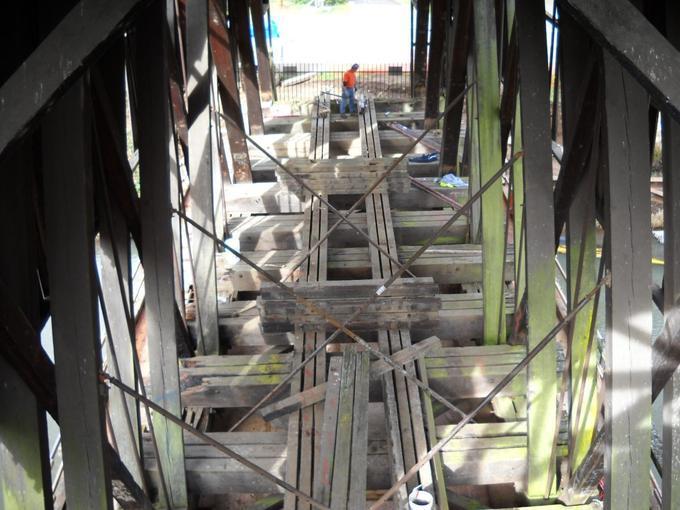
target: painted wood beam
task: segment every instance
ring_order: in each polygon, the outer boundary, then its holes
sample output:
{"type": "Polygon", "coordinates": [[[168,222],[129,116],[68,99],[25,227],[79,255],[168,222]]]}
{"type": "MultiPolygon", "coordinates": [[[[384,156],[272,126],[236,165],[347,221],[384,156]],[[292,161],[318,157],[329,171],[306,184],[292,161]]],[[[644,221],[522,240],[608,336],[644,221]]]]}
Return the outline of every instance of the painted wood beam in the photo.
{"type": "Polygon", "coordinates": [[[604,508],[620,510],[646,508],[650,502],[649,461],[651,442],[651,335],[652,323],[649,284],[651,280],[651,246],[648,240],[650,224],[650,197],[647,189],[650,172],[648,128],[649,97],[636,80],[606,51],[604,65],[608,185],[605,227],[607,232],[606,259],[612,282],[606,293],[607,339],[605,353],[606,360],[605,383],[608,390],[605,396],[605,420],[606,442],[604,461],[607,492],[604,508]]]}
{"type": "MultiPolygon", "coordinates": [[[[495,9],[493,0],[480,0],[474,2],[474,33],[479,35],[474,38],[474,49],[477,84],[476,88],[480,174],[480,186],[491,178],[502,165],[499,110],[500,106],[500,90],[498,68],[495,9]]],[[[505,213],[503,199],[502,183],[498,179],[481,198],[481,234],[484,271],[483,286],[485,326],[483,340],[485,344],[497,344],[506,342],[505,321],[501,320],[504,315],[504,301],[501,296],[504,283],[502,277],[505,213]]]]}
{"type": "MultiPolygon", "coordinates": [[[[13,329],[7,308],[4,303],[0,303],[0,321],[3,331],[0,335],[0,449],[0,507],[8,509],[38,508],[47,507],[52,501],[49,467],[49,447],[47,443],[45,412],[31,385],[25,382],[22,375],[29,373],[35,375],[35,364],[21,360],[13,338],[9,338],[8,329],[13,329]]],[[[35,161],[31,136],[22,142],[3,164],[3,179],[8,190],[14,190],[5,195],[0,203],[0,215],[13,220],[1,222],[0,233],[4,239],[11,239],[11,249],[0,250],[0,301],[11,300],[22,305],[25,321],[37,325],[40,321],[40,293],[36,276],[39,263],[39,240],[36,226],[35,209],[27,197],[36,192],[33,175],[35,161]]],[[[45,392],[51,382],[42,380],[38,384],[40,391],[45,392]]],[[[54,388],[54,377],[50,387],[54,388]]]]}
{"type": "MultiPolygon", "coordinates": [[[[549,98],[544,6],[540,0],[524,0],[516,3],[516,26],[518,39],[522,136],[524,155],[523,159],[526,251],[526,275],[528,326],[527,348],[532,349],[549,331],[555,323],[553,227],[552,180],[549,98]]],[[[531,498],[542,498],[554,491],[554,479],[548,479],[549,466],[556,422],[556,348],[553,342],[535,358],[528,368],[528,471],[527,495],[531,498]]]]}
{"type": "MultiPolygon", "coordinates": [[[[156,2],[139,21],[138,33],[145,36],[134,41],[134,74],[137,82],[146,85],[137,89],[141,201],[142,252],[144,257],[147,340],[150,360],[151,399],[178,417],[182,410],[179,396],[179,379],[177,353],[177,327],[174,319],[175,299],[171,197],[171,181],[172,177],[170,107],[167,62],[157,56],[165,54],[165,33],[168,29],[164,2],[156,2]]],[[[160,458],[166,479],[171,505],[177,508],[186,508],[187,500],[182,429],[156,413],[154,417],[154,428],[158,439],[160,458]]]]}
{"type": "Polygon", "coordinates": [[[575,17],[597,42],[609,49],[611,53],[645,88],[658,108],[680,121],[680,53],[629,0],[559,0],[558,5],[575,17]]]}
{"type": "Polygon", "coordinates": [[[21,66],[0,88],[0,116],[4,121],[0,125],[0,154],[4,152],[8,145],[29,129],[32,122],[61,95],[68,85],[78,78],[91,55],[104,45],[107,40],[120,31],[122,25],[135,14],[136,8],[148,2],[140,0],[123,0],[112,2],[105,0],[81,0],[61,21],[24,62],[21,66]]]}

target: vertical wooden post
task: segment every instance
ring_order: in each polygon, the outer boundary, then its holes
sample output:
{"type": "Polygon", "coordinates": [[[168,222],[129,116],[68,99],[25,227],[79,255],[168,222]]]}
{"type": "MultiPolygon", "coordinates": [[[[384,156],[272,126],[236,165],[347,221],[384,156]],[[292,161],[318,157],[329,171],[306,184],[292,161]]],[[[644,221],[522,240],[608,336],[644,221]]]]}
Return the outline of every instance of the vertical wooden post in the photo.
{"type": "MultiPolygon", "coordinates": [[[[500,98],[496,34],[496,20],[493,0],[479,0],[474,2],[474,41],[477,87],[478,140],[479,146],[480,182],[484,183],[497,172],[502,165],[500,141],[500,98]]],[[[481,227],[483,270],[483,298],[484,328],[483,339],[485,344],[497,344],[506,342],[505,306],[502,288],[503,283],[500,276],[503,272],[504,252],[504,227],[505,215],[502,194],[502,183],[498,179],[481,198],[481,227]]]]}
{"type": "MultiPolygon", "coordinates": [[[[662,120],[664,215],[664,317],[666,324],[676,321],[680,306],[680,124],[665,113],[662,120]]],[[[664,477],[662,482],[663,500],[663,510],[670,510],[680,507],[680,369],[676,369],[664,389],[663,432],[664,449],[663,462],[664,477]]],[[[677,2],[666,0],[666,15],[667,37],[676,48],[680,48],[680,36],[675,28],[680,20],[680,7],[677,2]]]]}
{"type": "Polygon", "coordinates": [[[106,444],[104,406],[98,379],[101,364],[94,261],[94,217],[93,212],[90,107],[88,77],[76,81],[54,107],[43,123],[43,174],[45,206],[47,266],[48,266],[57,391],[65,475],[66,499],[70,508],[109,509],[112,505],[110,480],[104,450],[106,444]]]}
{"type": "Polygon", "coordinates": [[[224,14],[216,0],[209,0],[209,35],[210,45],[213,61],[216,68],[223,113],[228,120],[225,124],[231,152],[235,182],[252,182],[252,176],[249,157],[239,93],[236,80],[233,44],[231,33],[227,31],[224,19],[224,14]]]}
{"type": "MultiPolygon", "coordinates": [[[[527,349],[532,349],[548,332],[555,322],[554,277],[554,227],[553,223],[551,142],[549,124],[549,94],[545,35],[544,4],[538,0],[524,0],[516,3],[516,27],[518,36],[522,138],[524,153],[523,160],[526,251],[526,275],[528,322],[527,349]]],[[[540,353],[528,367],[528,476],[527,493],[530,498],[541,498],[553,490],[554,479],[548,479],[549,468],[556,418],[556,348],[553,342],[540,353]]]]}
{"type": "Polygon", "coordinates": [[[269,103],[273,100],[273,92],[269,53],[265,34],[263,0],[250,0],[251,14],[257,54],[257,68],[260,87],[260,93],[261,101],[269,103]]]}
{"type": "MultiPolygon", "coordinates": [[[[103,299],[111,332],[108,345],[115,349],[120,379],[131,387],[136,387],[137,381],[133,361],[133,346],[131,342],[128,315],[133,310],[129,298],[130,233],[125,217],[118,204],[113,200],[104,200],[103,187],[109,184],[103,179],[98,179],[97,208],[100,234],[101,264],[100,275],[103,299]],[[121,275],[118,274],[116,259],[120,265],[121,275]]],[[[106,144],[120,148],[126,147],[125,130],[125,101],[124,52],[123,41],[119,42],[97,63],[97,71],[103,76],[102,85],[106,90],[104,95],[110,101],[109,110],[113,124],[110,130],[98,129],[105,123],[102,118],[97,127],[99,146],[106,144]]],[[[124,396],[118,391],[111,391],[109,397],[109,405],[112,428],[115,436],[117,449],[121,460],[133,476],[138,485],[143,486],[143,476],[136,459],[140,442],[138,405],[134,398],[124,396]]],[[[103,151],[101,157],[106,158],[108,153],[103,151]]]]}
{"type": "MultiPolygon", "coordinates": [[[[598,349],[591,349],[590,358],[586,358],[593,316],[593,305],[592,301],[577,315],[571,325],[571,385],[572,403],[570,413],[570,441],[571,471],[575,471],[584,460],[593,438],[598,413],[597,384],[597,369],[598,349]]],[[[596,283],[597,279],[595,196],[595,174],[600,166],[595,149],[591,154],[590,166],[575,195],[568,214],[567,225],[567,252],[568,302],[570,310],[596,283]]],[[[581,150],[573,144],[579,114],[578,110],[580,86],[583,79],[582,64],[583,56],[595,51],[588,36],[579,28],[574,19],[565,13],[560,19],[560,43],[561,61],[563,134],[567,157],[571,157],[568,152],[581,150]]],[[[595,136],[599,138],[599,132],[594,130],[595,136]]]]}
{"type": "MultiPolygon", "coordinates": [[[[477,192],[481,186],[480,181],[480,166],[479,133],[478,125],[479,123],[477,103],[477,87],[471,87],[468,91],[466,99],[466,104],[468,155],[469,194],[471,196],[477,192]]],[[[481,235],[481,205],[479,199],[472,204],[470,216],[470,229],[469,238],[472,243],[479,243],[481,235]]],[[[468,55],[467,64],[467,74],[469,83],[476,78],[475,64],[473,55],[468,55]]]]}
{"type": "Polygon", "coordinates": [[[420,98],[425,92],[427,65],[429,17],[430,0],[417,0],[416,5],[416,33],[413,66],[412,72],[413,74],[413,95],[420,98]]]}
{"type": "MultiPolygon", "coordinates": [[[[0,508],[15,510],[30,508],[51,508],[51,495],[45,413],[30,388],[21,378],[18,371],[0,355],[0,450],[0,508]]],[[[24,314],[36,326],[40,322],[38,310],[40,297],[36,275],[37,264],[38,238],[33,207],[28,197],[33,191],[33,168],[35,164],[32,154],[32,137],[28,137],[26,141],[13,149],[11,155],[7,155],[3,162],[3,177],[6,189],[14,191],[5,195],[0,203],[0,215],[13,221],[4,221],[0,226],[0,235],[5,239],[11,239],[11,249],[0,250],[0,280],[20,305],[24,314]]]]}
{"type": "MultiPolygon", "coordinates": [[[[446,100],[447,105],[465,89],[467,72],[467,57],[469,50],[471,28],[472,0],[461,0],[455,3],[456,7],[453,23],[449,29],[449,36],[450,40],[449,47],[447,73],[446,100]]],[[[440,161],[441,175],[450,172],[457,168],[463,105],[462,101],[444,117],[442,135],[442,146],[440,161]]]]}
{"type": "Polygon", "coordinates": [[[434,127],[439,111],[439,106],[441,91],[441,80],[445,34],[447,25],[448,7],[446,0],[432,0],[432,24],[428,59],[426,93],[425,117],[424,124],[425,128],[434,127]]]}
{"type": "MultiPolygon", "coordinates": [[[[170,148],[171,130],[167,64],[159,55],[165,55],[167,20],[165,14],[165,2],[156,2],[150,6],[138,22],[135,43],[135,82],[145,85],[137,88],[141,199],[142,247],[145,275],[145,296],[149,358],[155,361],[150,364],[151,399],[177,416],[181,416],[177,351],[177,334],[174,312],[175,308],[173,254],[173,243],[170,178],[172,173],[170,148]]],[[[153,418],[160,451],[160,459],[173,507],[186,508],[187,500],[182,429],[156,413],[153,418]]]]}
{"type": "MultiPolygon", "coordinates": [[[[186,43],[187,61],[191,63],[188,69],[187,91],[188,97],[188,123],[189,159],[191,183],[190,194],[191,201],[190,216],[194,221],[213,234],[215,233],[215,223],[213,201],[213,165],[219,170],[219,163],[212,158],[210,97],[211,77],[208,43],[208,0],[196,0],[187,3],[186,43]]],[[[197,351],[202,354],[219,354],[216,277],[215,246],[211,237],[193,228],[190,235],[194,288],[197,305],[197,351]]]]}
{"type": "Polygon", "coordinates": [[[606,510],[619,510],[648,508],[650,495],[649,472],[651,437],[651,302],[649,289],[651,248],[649,240],[650,221],[648,112],[649,98],[642,88],[609,53],[604,54],[606,131],[608,158],[608,194],[606,206],[606,229],[607,233],[606,260],[612,282],[606,293],[607,337],[605,354],[606,366],[605,426],[607,441],[605,453],[606,510]]]}
{"type": "Polygon", "coordinates": [[[241,62],[241,82],[245,92],[250,134],[264,134],[264,128],[263,115],[260,101],[258,81],[250,35],[250,30],[248,2],[244,0],[229,0],[229,12],[232,22],[232,28],[236,38],[241,62]]]}

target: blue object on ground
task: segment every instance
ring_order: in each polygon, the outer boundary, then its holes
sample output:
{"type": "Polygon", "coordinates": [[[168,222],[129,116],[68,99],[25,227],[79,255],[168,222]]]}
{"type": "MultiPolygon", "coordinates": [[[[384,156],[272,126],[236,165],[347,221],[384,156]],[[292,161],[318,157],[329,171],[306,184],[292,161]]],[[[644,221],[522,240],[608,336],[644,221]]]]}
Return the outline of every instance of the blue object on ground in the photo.
{"type": "Polygon", "coordinates": [[[440,187],[451,188],[467,188],[468,184],[464,180],[457,176],[451,173],[445,175],[439,179],[438,183],[440,187]]]}
{"type": "Polygon", "coordinates": [[[438,161],[439,157],[439,152],[433,152],[431,153],[415,156],[409,158],[409,162],[419,163],[423,163],[432,162],[438,161]]]}

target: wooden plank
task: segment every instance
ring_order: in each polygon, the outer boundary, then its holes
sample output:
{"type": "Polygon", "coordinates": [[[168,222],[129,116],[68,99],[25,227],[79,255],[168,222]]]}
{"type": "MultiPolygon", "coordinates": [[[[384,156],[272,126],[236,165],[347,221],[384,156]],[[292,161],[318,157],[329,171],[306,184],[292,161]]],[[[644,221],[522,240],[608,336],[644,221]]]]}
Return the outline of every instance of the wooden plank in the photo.
{"type": "Polygon", "coordinates": [[[326,505],[330,505],[332,481],[334,474],[336,437],[342,366],[343,360],[339,358],[331,358],[330,362],[328,380],[328,389],[325,402],[320,464],[314,482],[313,497],[326,505]]]}
{"type": "Polygon", "coordinates": [[[348,504],[348,508],[361,508],[365,505],[366,493],[368,450],[368,416],[369,394],[369,357],[368,352],[356,352],[357,357],[355,374],[352,431],[351,460],[348,504]]]}
{"type": "MultiPolygon", "coordinates": [[[[171,130],[169,114],[168,70],[164,60],[158,57],[165,54],[165,5],[160,3],[154,5],[139,22],[138,31],[146,37],[136,39],[134,49],[134,74],[136,82],[145,85],[137,90],[137,113],[141,198],[142,248],[145,278],[145,308],[148,354],[155,362],[150,364],[151,398],[165,409],[179,417],[182,411],[180,399],[177,353],[177,333],[175,319],[175,299],[173,253],[173,242],[170,181],[172,172],[170,149],[171,130]]],[[[187,506],[186,481],[184,463],[182,430],[157,413],[153,415],[153,424],[158,440],[160,459],[166,479],[171,504],[180,507],[187,506]]]]}
{"type": "MultiPolygon", "coordinates": [[[[664,278],[663,283],[664,305],[663,309],[665,324],[664,333],[670,332],[672,323],[677,320],[680,286],[680,237],[678,229],[680,225],[680,180],[678,176],[680,161],[680,124],[668,115],[663,115],[662,122],[664,220],[664,278]]],[[[662,478],[663,501],[663,510],[669,510],[680,505],[680,460],[678,456],[680,435],[680,372],[676,367],[670,380],[664,387],[663,440],[666,446],[663,458],[663,469],[666,476],[662,478]]],[[[667,36],[677,49],[680,45],[680,38],[673,28],[680,19],[680,11],[677,3],[666,1],[666,14],[667,36]]],[[[667,356],[677,363],[677,357],[667,356]]],[[[665,344],[674,345],[674,341],[669,341],[665,344]]],[[[654,343],[661,341],[665,334],[654,343]]]]}
{"type": "Polygon", "coordinates": [[[97,379],[101,364],[94,261],[94,220],[92,188],[90,130],[90,99],[85,80],[81,79],[71,86],[43,123],[43,177],[45,204],[47,263],[50,287],[50,306],[54,344],[55,366],[67,501],[74,508],[112,509],[110,478],[104,452],[106,442],[104,404],[97,379]]]}
{"type": "Polygon", "coordinates": [[[31,122],[72,83],[78,78],[86,59],[110,38],[119,31],[125,20],[132,15],[141,2],[137,0],[128,0],[112,3],[105,0],[80,0],[60,22],[3,85],[0,89],[0,116],[4,119],[0,128],[0,153],[4,152],[8,145],[19,137],[28,129],[31,122]]]}
{"type": "Polygon", "coordinates": [[[246,97],[248,122],[250,134],[262,134],[264,130],[264,124],[259,92],[258,80],[250,34],[250,27],[249,2],[234,0],[228,0],[229,14],[232,24],[230,29],[235,36],[241,63],[242,72],[240,73],[242,86],[246,97]]]}
{"type": "Polygon", "coordinates": [[[597,42],[609,49],[611,53],[635,78],[653,98],[656,106],[680,122],[680,86],[677,79],[677,74],[680,69],[680,54],[677,50],[631,2],[619,2],[615,0],[594,1],[590,0],[563,0],[560,6],[574,16],[597,42]]]}
{"type": "MultiPolygon", "coordinates": [[[[494,1],[490,0],[474,1],[473,21],[475,34],[487,34],[487,37],[475,37],[474,42],[474,50],[477,80],[477,104],[479,139],[480,185],[487,182],[503,164],[500,145],[500,122],[499,115],[500,101],[494,1]]],[[[505,316],[501,287],[504,283],[499,276],[502,272],[503,264],[504,229],[505,216],[504,211],[502,183],[499,179],[485,192],[481,199],[481,230],[483,263],[484,333],[484,343],[488,345],[505,343],[506,339],[505,321],[500,319],[505,316]]]]}
{"type": "Polygon", "coordinates": [[[650,168],[647,129],[648,98],[646,93],[606,51],[604,57],[605,83],[606,135],[608,150],[608,198],[606,202],[606,226],[607,232],[606,259],[612,282],[606,293],[607,329],[605,382],[610,391],[605,393],[605,422],[607,441],[604,464],[607,488],[606,509],[629,509],[646,507],[649,503],[649,462],[651,433],[651,304],[649,293],[651,246],[645,242],[649,231],[650,197],[646,189],[650,168]]]}
{"type": "MultiPolygon", "coordinates": [[[[516,17],[519,51],[520,97],[522,108],[522,138],[525,154],[523,163],[525,216],[528,329],[527,349],[532,349],[548,332],[555,322],[554,281],[554,253],[551,241],[554,237],[553,231],[552,184],[551,172],[545,170],[551,168],[549,117],[549,93],[548,89],[544,7],[536,2],[516,2],[516,17]]],[[[544,349],[528,366],[529,432],[529,457],[527,493],[530,498],[541,498],[552,493],[554,481],[548,479],[549,468],[556,418],[556,350],[554,342],[544,349]]]]}
{"type": "Polygon", "coordinates": [[[343,359],[338,408],[337,426],[331,496],[331,508],[340,510],[347,507],[351,465],[352,443],[352,432],[356,367],[358,354],[355,350],[347,350],[343,355],[343,359]]]}
{"type": "MultiPolygon", "coordinates": [[[[597,374],[598,348],[591,348],[590,358],[586,358],[587,347],[593,318],[593,303],[589,303],[573,320],[571,334],[571,370],[572,376],[571,389],[572,401],[570,413],[572,436],[571,471],[575,472],[584,460],[594,436],[599,406],[597,395],[597,374]]],[[[598,262],[596,258],[595,177],[599,161],[591,159],[589,172],[582,182],[570,208],[567,224],[567,273],[569,281],[568,298],[570,310],[596,284],[598,262]]],[[[566,15],[561,18],[560,32],[561,72],[562,82],[563,134],[565,146],[571,147],[577,131],[579,85],[583,78],[583,55],[591,51],[591,42],[570,16],[566,15]]]]}
{"type": "MultiPolygon", "coordinates": [[[[425,355],[429,350],[439,346],[441,342],[438,337],[434,336],[421,341],[418,343],[407,347],[393,354],[390,358],[394,363],[402,365],[416,360],[425,355]]],[[[377,360],[371,364],[371,378],[376,378],[394,369],[383,360],[377,360]]]]}
{"type": "Polygon", "coordinates": [[[272,420],[308,406],[316,404],[324,400],[327,389],[326,383],[322,383],[311,388],[298,393],[293,394],[288,397],[275,402],[261,408],[261,414],[264,419],[268,421],[272,420]]]}

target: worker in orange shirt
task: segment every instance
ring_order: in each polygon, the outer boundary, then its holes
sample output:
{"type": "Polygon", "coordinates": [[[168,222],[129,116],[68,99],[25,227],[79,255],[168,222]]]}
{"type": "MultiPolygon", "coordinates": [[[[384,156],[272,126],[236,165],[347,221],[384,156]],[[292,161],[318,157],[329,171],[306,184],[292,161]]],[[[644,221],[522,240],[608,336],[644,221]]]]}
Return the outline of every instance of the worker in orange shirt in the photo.
{"type": "Polygon", "coordinates": [[[356,72],[360,66],[355,63],[352,67],[343,74],[343,80],[342,97],[340,107],[341,117],[346,118],[345,110],[348,102],[349,102],[349,109],[351,114],[356,112],[355,98],[356,82],[356,72]]]}

